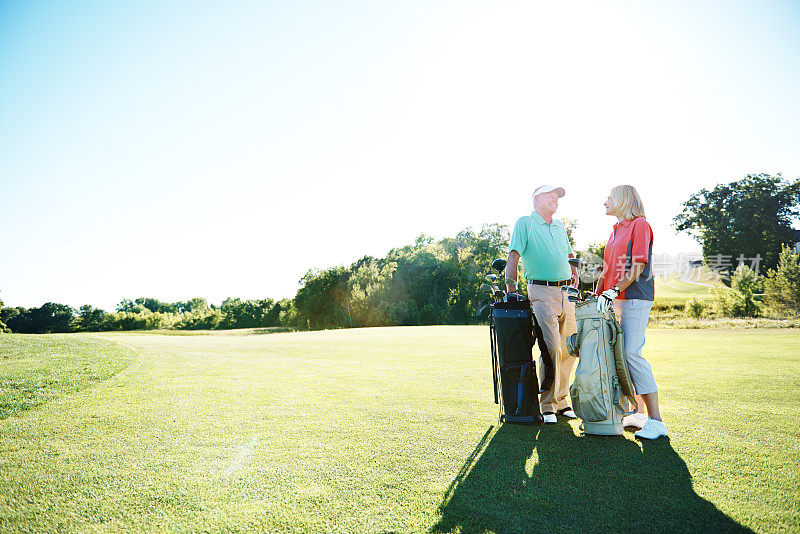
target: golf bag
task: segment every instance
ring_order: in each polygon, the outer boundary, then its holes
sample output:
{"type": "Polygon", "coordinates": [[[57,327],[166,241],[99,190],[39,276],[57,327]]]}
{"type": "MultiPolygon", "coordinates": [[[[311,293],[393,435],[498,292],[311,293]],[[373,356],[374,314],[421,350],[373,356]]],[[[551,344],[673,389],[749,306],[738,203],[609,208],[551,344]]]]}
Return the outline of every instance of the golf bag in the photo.
{"type": "Polygon", "coordinates": [[[490,316],[490,339],[492,356],[495,403],[500,407],[500,421],[517,424],[538,424],[542,422],[539,404],[540,385],[532,355],[534,340],[538,341],[544,368],[544,376],[541,386],[542,391],[551,388],[554,377],[554,368],[552,360],[543,338],[543,334],[533,314],[528,300],[512,301],[494,303],[490,316]]]}
{"type": "Polygon", "coordinates": [[[570,388],[570,393],[575,413],[583,420],[582,429],[586,434],[611,435],[619,435],[623,433],[622,417],[635,412],[637,407],[634,390],[624,357],[624,347],[622,331],[612,310],[601,313],[597,311],[597,302],[595,299],[576,304],[575,315],[578,331],[567,338],[566,343],[569,354],[579,357],[574,381],[570,388]],[[633,406],[633,410],[628,411],[628,400],[633,406]]]}

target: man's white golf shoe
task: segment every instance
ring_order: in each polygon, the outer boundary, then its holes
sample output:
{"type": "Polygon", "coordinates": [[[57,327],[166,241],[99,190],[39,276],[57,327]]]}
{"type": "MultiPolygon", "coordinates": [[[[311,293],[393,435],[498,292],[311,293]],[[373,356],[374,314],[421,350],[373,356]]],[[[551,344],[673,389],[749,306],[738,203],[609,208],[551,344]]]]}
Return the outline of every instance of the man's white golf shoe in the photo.
{"type": "Polygon", "coordinates": [[[661,421],[648,418],[643,428],[634,434],[635,437],[641,439],[647,439],[652,440],[662,436],[668,437],[666,425],[661,421]]]}
{"type": "Polygon", "coordinates": [[[552,413],[546,413],[544,414],[543,415],[543,422],[546,424],[553,424],[557,423],[557,419],[556,414],[552,413]]]}
{"type": "Polygon", "coordinates": [[[559,415],[565,417],[569,419],[575,419],[578,417],[577,416],[573,410],[569,407],[557,411],[557,415],[559,415]]]}
{"type": "Polygon", "coordinates": [[[643,413],[635,413],[628,416],[623,417],[622,424],[623,422],[623,427],[634,427],[639,429],[643,429],[648,419],[647,415],[643,413]]]}

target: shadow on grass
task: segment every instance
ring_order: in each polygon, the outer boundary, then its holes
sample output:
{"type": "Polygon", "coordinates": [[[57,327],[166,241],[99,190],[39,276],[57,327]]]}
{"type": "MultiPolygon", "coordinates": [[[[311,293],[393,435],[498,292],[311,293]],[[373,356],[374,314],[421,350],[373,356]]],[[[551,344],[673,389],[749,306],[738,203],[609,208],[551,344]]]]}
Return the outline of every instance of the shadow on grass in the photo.
{"type": "Polygon", "coordinates": [[[666,439],[638,444],[622,437],[576,436],[568,423],[561,422],[557,425],[541,427],[523,427],[508,425],[489,428],[452,483],[440,508],[442,517],[430,532],[449,532],[459,530],[464,533],[503,532],[662,531],[752,532],[721,512],[694,492],[688,468],[666,439]]]}

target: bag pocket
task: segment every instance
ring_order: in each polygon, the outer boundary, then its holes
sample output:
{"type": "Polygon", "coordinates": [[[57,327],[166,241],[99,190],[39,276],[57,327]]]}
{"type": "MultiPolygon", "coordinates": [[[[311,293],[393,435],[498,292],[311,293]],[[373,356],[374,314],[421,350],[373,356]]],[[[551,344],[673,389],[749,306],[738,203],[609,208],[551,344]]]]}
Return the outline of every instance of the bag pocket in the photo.
{"type": "Polygon", "coordinates": [[[597,330],[593,329],[586,333],[581,341],[578,367],[576,368],[575,380],[570,388],[570,392],[574,410],[581,419],[588,422],[598,422],[607,419],[609,410],[608,401],[603,386],[601,367],[601,355],[598,350],[599,334],[597,330]]]}
{"type": "Polygon", "coordinates": [[[530,415],[532,411],[533,378],[535,375],[535,367],[533,362],[526,362],[509,364],[502,369],[503,382],[502,386],[504,409],[507,414],[512,415],[530,415]]]}

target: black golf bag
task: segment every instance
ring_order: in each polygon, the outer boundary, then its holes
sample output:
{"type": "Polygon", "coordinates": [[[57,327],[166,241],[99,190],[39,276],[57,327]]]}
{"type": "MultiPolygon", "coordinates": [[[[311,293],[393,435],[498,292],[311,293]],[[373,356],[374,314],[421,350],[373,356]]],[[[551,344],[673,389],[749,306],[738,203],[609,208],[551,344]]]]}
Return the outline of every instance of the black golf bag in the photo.
{"type": "Polygon", "coordinates": [[[490,331],[494,384],[495,403],[500,405],[500,421],[517,424],[538,424],[542,422],[538,394],[550,388],[554,378],[554,366],[549,352],[544,341],[542,332],[531,309],[530,301],[526,299],[507,302],[497,302],[493,304],[490,316],[490,331]],[[544,377],[540,386],[532,353],[534,341],[538,341],[542,361],[544,365],[544,377]]]}

